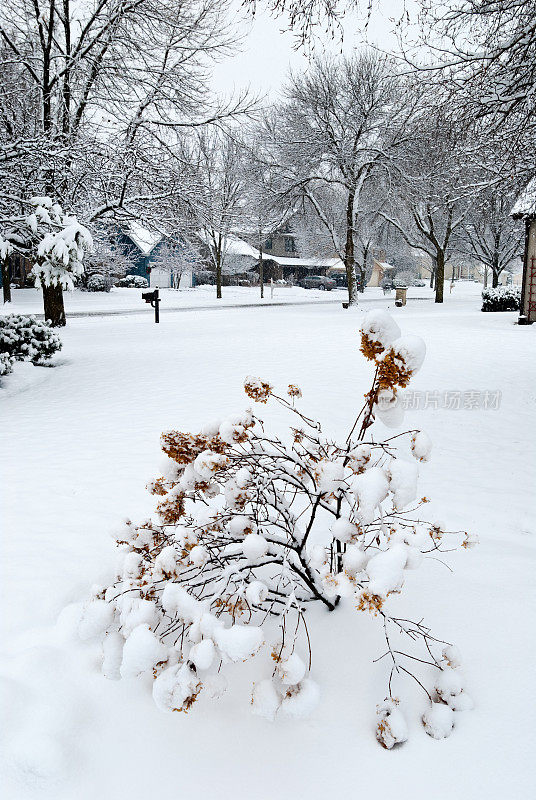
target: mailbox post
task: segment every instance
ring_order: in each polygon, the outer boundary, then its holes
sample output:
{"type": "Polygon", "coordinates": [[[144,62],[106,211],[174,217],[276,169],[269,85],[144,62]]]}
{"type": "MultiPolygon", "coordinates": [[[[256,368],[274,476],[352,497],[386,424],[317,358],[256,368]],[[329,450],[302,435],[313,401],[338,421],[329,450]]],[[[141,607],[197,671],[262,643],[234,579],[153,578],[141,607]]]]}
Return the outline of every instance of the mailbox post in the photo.
{"type": "Polygon", "coordinates": [[[159,305],[160,301],[159,294],[159,289],[157,288],[152,292],[148,292],[142,293],[142,298],[146,303],[150,303],[151,307],[155,308],[155,323],[159,323],[159,305]]]}

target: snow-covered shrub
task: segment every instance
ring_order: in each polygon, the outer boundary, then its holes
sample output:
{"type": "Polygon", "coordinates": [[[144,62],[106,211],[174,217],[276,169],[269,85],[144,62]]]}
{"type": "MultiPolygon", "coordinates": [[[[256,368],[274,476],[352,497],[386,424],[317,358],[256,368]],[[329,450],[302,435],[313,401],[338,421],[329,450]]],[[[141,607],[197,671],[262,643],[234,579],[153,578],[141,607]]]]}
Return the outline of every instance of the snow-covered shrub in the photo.
{"type": "Polygon", "coordinates": [[[128,275],[120,279],[114,284],[118,287],[123,288],[134,288],[141,289],[148,288],[149,284],[146,278],[138,275],[128,275]]]}
{"type": "Polygon", "coordinates": [[[402,677],[414,678],[428,698],[423,726],[433,736],[445,734],[465,687],[451,675],[460,667],[456,649],[432,635],[420,616],[416,622],[396,613],[396,596],[403,591],[407,570],[419,568],[425,556],[451,550],[464,532],[449,532],[420,516],[427,499],[417,496],[418,466],[430,457],[431,443],[425,433],[415,430],[380,441],[368,433],[380,409],[381,394],[388,392],[393,403],[421,366],[426,348],[418,337],[402,336],[396,322],[382,310],[366,314],[361,330],[361,352],[372,362],[375,377],[346,440],[337,443],[323,433],[322,425],[295,406],[302,394],[293,383],[280,395],[266,379],[247,377],[243,388],[250,399],[260,404],[275,402],[288,412],[291,419],[287,437],[276,436],[251,410],[208,424],[197,433],[167,431],[161,439],[166,462],[150,489],[157,498],[156,518],[137,524],[127,520],[116,536],[121,555],[113,584],[95,589],[80,623],[83,638],[92,632],[103,641],[103,673],[110,678],[152,674],[154,701],[165,711],[189,711],[202,692],[213,698],[225,690],[225,671],[233,664],[256,657],[259,677],[252,688],[252,712],[271,720],[279,716],[300,717],[313,711],[321,693],[312,675],[315,635],[306,621],[311,602],[319,603],[333,613],[346,598],[360,612],[376,617],[386,642],[379,662],[386,667],[387,698],[378,708],[377,738],[387,749],[407,738],[406,722],[394,694],[402,677]]]}
{"type": "MultiPolygon", "coordinates": [[[[47,322],[39,321],[34,316],[20,315],[8,315],[0,318],[0,354],[3,358],[4,365],[14,361],[30,361],[36,365],[43,365],[57,352],[61,349],[62,344],[57,334],[53,332],[47,322]]],[[[12,370],[4,366],[4,372],[0,374],[6,374],[12,370]]]]}
{"type": "Polygon", "coordinates": [[[5,352],[0,352],[0,377],[4,376],[11,373],[14,361],[14,358],[5,352]]]}
{"type": "Polygon", "coordinates": [[[88,277],[86,285],[86,290],[90,292],[110,292],[110,283],[107,278],[103,275],[95,273],[88,277]]]}
{"type": "Polygon", "coordinates": [[[500,287],[483,290],[482,295],[483,302],[481,311],[519,311],[521,299],[521,287],[515,286],[509,286],[507,287],[500,287]]]}

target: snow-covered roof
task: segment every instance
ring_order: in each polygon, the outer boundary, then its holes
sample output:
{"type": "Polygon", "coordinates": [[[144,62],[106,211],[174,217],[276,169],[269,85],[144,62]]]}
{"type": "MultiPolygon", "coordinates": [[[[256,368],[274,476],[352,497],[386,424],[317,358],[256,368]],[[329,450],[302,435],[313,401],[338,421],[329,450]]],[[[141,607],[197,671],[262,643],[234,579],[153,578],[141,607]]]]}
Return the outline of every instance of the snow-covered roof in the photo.
{"type": "MultiPolygon", "coordinates": [[[[243,256],[250,257],[256,260],[259,259],[260,255],[258,250],[250,245],[245,241],[234,235],[231,235],[223,238],[223,251],[227,254],[238,256],[243,256]]],[[[211,246],[211,238],[206,231],[200,230],[197,234],[198,236],[206,245],[211,246]]]]}
{"type": "Polygon", "coordinates": [[[249,256],[257,260],[260,256],[259,251],[243,240],[233,236],[231,236],[226,238],[224,248],[225,252],[228,254],[244,256],[249,256]]]}
{"type": "Polygon", "coordinates": [[[264,260],[274,262],[281,266],[315,268],[334,268],[343,266],[343,262],[338,258],[312,258],[284,257],[264,254],[264,260]]]}
{"type": "Polygon", "coordinates": [[[519,196],[510,213],[515,219],[524,218],[536,217],[536,177],[534,177],[519,196]]]}
{"type": "Polygon", "coordinates": [[[135,221],[130,221],[127,234],[138,247],[144,255],[148,255],[159,241],[163,238],[160,233],[146,229],[142,225],[135,221]]]}
{"type": "MultiPolygon", "coordinates": [[[[310,269],[343,267],[343,263],[340,258],[310,258],[288,257],[277,256],[263,252],[263,261],[272,261],[281,266],[288,267],[304,267],[310,269]]],[[[232,235],[225,238],[223,247],[224,251],[227,255],[231,255],[249,257],[256,261],[260,260],[260,251],[243,240],[238,237],[232,235]]],[[[197,235],[208,245],[210,240],[208,235],[204,231],[200,231],[197,235]]]]}

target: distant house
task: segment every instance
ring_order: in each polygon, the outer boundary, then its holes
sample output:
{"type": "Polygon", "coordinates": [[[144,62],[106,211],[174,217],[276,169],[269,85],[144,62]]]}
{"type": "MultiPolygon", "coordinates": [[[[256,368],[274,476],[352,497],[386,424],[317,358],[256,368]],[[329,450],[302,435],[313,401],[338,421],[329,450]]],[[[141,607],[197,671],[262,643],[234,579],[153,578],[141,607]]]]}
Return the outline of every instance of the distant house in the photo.
{"type": "Polygon", "coordinates": [[[515,219],[523,220],[525,224],[525,243],[523,259],[523,271],[521,283],[521,302],[519,324],[533,324],[536,320],[536,177],[534,177],[519,197],[511,211],[511,216],[515,219]]]}
{"type": "Polygon", "coordinates": [[[180,288],[191,287],[193,272],[187,246],[158,232],[148,230],[137,222],[132,221],[115,235],[115,245],[120,247],[125,253],[132,263],[131,273],[146,278],[150,286],[164,288],[175,286],[176,282],[172,263],[166,268],[164,255],[168,250],[184,247],[184,263],[180,265],[180,288]]]}
{"type": "Polygon", "coordinates": [[[287,224],[275,232],[267,238],[264,244],[264,251],[268,257],[294,257],[298,255],[298,248],[295,235],[292,232],[289,224],[287,224]]]}
{"type": "MultiPolygon", "coordinates": [[[[7,265],[11,283],[16,285],[20,288],[33,285],[33,280],[28,277],[34,265],[33,261],[16,252],[13,252],[7,256],[7,265]]],[[[0,289],[3,285],[2,276],[2,270],[0,270],[0,289]]]]}
{"type": "MultiPolygon", "coordinates": [[[[286,280],[290,282],[296,282],[311,274],[324,274],[331,269],[339,267],[343,264],[339,258],[310,258],[300,257],[297,252],[294,236],[290,233],[286,233],[285,231],[276,234],[264,243],[262,254],[264,281],[277,280],[286,280]],[[285,255],[285,253],[293,253],[296,255],[285,255]]],[[[239,280],[258,281],[259,277],[261,254],[260,250],[247,241],[248,235],[243,233],[243,237],[233,234],[225,238],[223,245],[225,256],[224,271],[227,282],[241,282],[239,280]]],[[[203,240],[209,247],[207,237],[202,235],[203,240]]]]}
{"type": "Polygon", "coordinates": [[[368,284],[369,287],[377,287],[381,286],[382,282],[385,278],[392,278],[396,270],[394,266],[385,261],[380,261],[373,257],[373,269],[368,284]]]}

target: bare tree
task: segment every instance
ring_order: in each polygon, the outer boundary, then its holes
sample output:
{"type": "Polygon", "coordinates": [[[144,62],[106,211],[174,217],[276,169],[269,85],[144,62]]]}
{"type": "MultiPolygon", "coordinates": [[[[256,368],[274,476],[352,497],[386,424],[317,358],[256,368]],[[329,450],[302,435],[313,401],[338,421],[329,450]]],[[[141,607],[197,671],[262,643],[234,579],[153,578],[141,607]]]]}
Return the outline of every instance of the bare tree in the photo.
{"type": "Polygon", "coordinates": [[[0,171],[5,163],[22,178],[16,186],[12,182],[0,198],[5,216],[20,213],[22,201],[35,194],[51,195],[92,222],[110,215],[140,218],[160,225],[166,212],[171,218],[181,193],[174,149],[183,131],[220,121],[248,109],[244,96],[215,107],[210,94],[208,77],[211,61],[229,51],[235,37],[226,21],[227,0],[100,0],[96,3],[74,3],[70,0],[15,0],[0,11],[1,68],[8,71],[13,90],[3,98],[0,113],[0,171]]]}
{"type": "Polygon", "coordinates": [[[423,113],[413,121],[412,132],[408,134],[410,141],[403,158],[393,165],[393,190],[392,204],[387,211],[381,210],[381,215],[399,231],[408,246],[427,254],[432,259],[432,278],[435,282],[435,303],[443,303],[445,264],[455,246],[455,235],[467,218],[473,201],[482,187],[475,176],[472,146],[467,124],[458,118],[451,119],[445,110],[424,108],[423,113]]]}
{"type": "Polygon", "coordinates": [[[511,219],[510,214],[517,193],[492,190],[481,197],[462,227],[459,245],[460,250],[479,262],[485,274],[491,273],[493,289],[498,286],[500,276],[523,251],[523,234],[522,227],[511,219]]]}
{"type": "Polygon", "coordinates": [[[222,277],[230,238],[239,223],[245,191],[245,183],[241,147],[237,141],[220,128],[209,131],[203,130],[197,132],[184,147],[182,157],[190,179],[191,191],[187,196],[192,223],[197,229],[207,247],[210,261],[216,275],[217,299],[222,297],[222,277]]]}
{"type": "Polygon", "coordinates": [[[329,236],[333,253],[339,256],[345,264],[350,304],[357,302],[357,284],[355,274],[355,234],[356,214],[365,184],[382,174],[389,157],[406,141],[406,128],[415,104],[415,96],[405,91],[404,85],[395,74],[388,59],[367,51],[353,58],[329,59],[316,59],[305,76],[292,75],[286,90],[288,100],[265,122],[271,127],[274,144],[272,162],[280,171],[284,194],[312,209],[329,236]],[[342,218],[338,209],[343,204],[342,218]]]}
{"type": "Polygon", "coordinates": [[[425,43],[434,57],[432,63],[419,67],[436,74],[436,80],[441,80],[464,105],[467,112],[468,102],[475,113],[496,125],[506,125],[512,133],[525,129],[534,131],[535,88],[536,82],[536,0],[448,0],[439,4],[433,0],[421,0],[422,12],[420,18],[421,31],[420,44],[425,43]]]}

